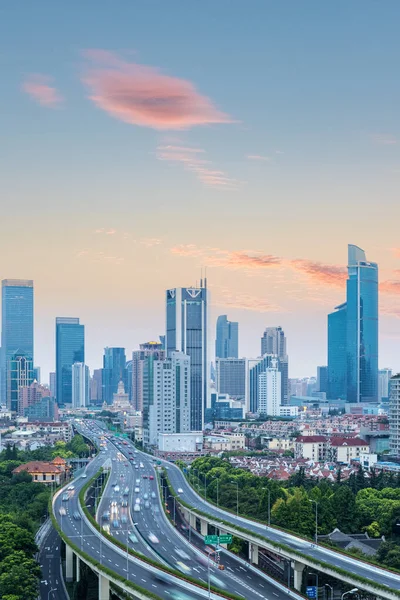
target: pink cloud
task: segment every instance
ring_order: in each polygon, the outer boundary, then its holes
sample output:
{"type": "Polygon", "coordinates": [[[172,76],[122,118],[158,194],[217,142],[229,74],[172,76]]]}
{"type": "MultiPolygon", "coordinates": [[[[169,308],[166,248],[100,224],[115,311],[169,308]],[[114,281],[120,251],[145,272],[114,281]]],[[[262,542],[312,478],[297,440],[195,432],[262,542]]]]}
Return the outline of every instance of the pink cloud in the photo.
{"type": "Polygon", "coordinates": [[[50,77],[38,74],[32,74],[23,82],[22,87],[23,91],[25,92],[40,105],[51,108],[57,108],[64,100],[60,93],[53,87],[48,84],[53,80],[50,77]]]}
{"type": "Polygon", "coordinates": [[[273,255],[250,252],[230,252],[227,257],[226,266],[237,268],[242,268],[261,269],[273,267],[282,264],[282,259],[273,255]]]}
{"type": "Polygon", "coordinates": [[[249,160],[258,161],[270,162],[271,158],[267,156],[257,155],[247,155],[247,159],[249,160]]]}
{"type": "Polygon", "coordinates": [[[217,306],[221,306],[249,310],[257,312],[275,312],[283,309],[278,306],[270,303],[263,298],[243,293],[234,293],[222,287],[220,290],[216,289],[214,299],[212,303],[217,306]]]}
{"type": "Polygon", "coordinates": [[[400,258],[400,248],[392,248],[391,251],[393,252],[394,256],[400,258]]]}
{"type": "Polygon", "coordinates": [[[343,267],[335,265],[326,265],[308,260],[301,259],[289,260],[289,265],[295,270],[306,275],[319,282],[337,287],[343,287],[347,277],[347,270],[343,267]]]}
{"type": "Polygon", "coordinates": [[[90,91],[90,99],[100,108],[119,120],[132,124],[163,130],[173,129],[178,130],[206,124],[233,122],[229,116],[217,109],[209,98],[200,94],[192,83],[186,80],[162,74],[157,68],[127,62],[111,52],[99,50],[90,50],[85,53],[87,58],[95,65],[88,68],[83,80],[90,91]]]}
{"type": "Polygon", "coordinates": [[[386,280],[388,281],[381,282],[379,285],[379,291],[385,293],[392,295],[395,295],[400,294],[400,280],[386,280]]]}

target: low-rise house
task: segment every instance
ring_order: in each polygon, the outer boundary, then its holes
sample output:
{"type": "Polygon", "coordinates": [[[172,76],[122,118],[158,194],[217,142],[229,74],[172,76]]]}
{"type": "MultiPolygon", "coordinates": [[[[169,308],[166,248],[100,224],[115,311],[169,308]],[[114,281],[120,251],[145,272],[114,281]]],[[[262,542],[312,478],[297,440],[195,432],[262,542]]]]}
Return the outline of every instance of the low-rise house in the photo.
{"type": "Polygon", "coordinates": [[[34,482],[44,483],[48,485],[58,485],[66,479],[68,470],[66,461],[60,457],[56,457],[53,461],[49,462],[41,461],[31,461],[19,466],[13,470],[13,474],[17,474],[22,472],[26,472],[30,474],[34,482]]]}

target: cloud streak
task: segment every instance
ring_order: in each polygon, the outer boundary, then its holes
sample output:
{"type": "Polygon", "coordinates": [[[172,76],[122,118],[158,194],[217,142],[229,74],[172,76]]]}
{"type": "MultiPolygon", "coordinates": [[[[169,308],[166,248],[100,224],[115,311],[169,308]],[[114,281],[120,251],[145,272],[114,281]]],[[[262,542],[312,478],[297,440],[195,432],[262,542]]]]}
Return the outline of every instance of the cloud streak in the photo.
{"type": "Polygon", "coordinates": [[[198,126],[233,122],[230,117],[216,108],[210,99],[199,93],[195,86],[189,81],[161,73],[157,68],[124,61],[117,54],[101,50],[88,50],[84,53],[90,63],[82,79],[89,90],[89,97],[95,105],[113,117],[130,124],[161,130],[183,130],[198,126]]]}
{"type": "Polygon", "coordinates": [[[313,280],[318,282],[337,287],[342,287],[347,278],[347,270],[341,266],[333,265],[325,265],[318,262],[315,262],[303,259],[295,259],[287,262],[296,271],[308,276],[313,280]]]}
{"type": "Polygon", "coordinates": [[[58,108],[62,103],[64,99],[54,86],[49,85],[52,80],[50,77],[39,74],[32,74],[22,83],[22,90],[30,96],[35,102],[44,107],[51,108],[58,108]]]}
{"type": "Polygon", "coordinates": [[[270,157],[266,156],[258,155],[247,155],[247,159],[249,160],[256,161],[260,161],[269,162],[271,161],[270,157]]]}

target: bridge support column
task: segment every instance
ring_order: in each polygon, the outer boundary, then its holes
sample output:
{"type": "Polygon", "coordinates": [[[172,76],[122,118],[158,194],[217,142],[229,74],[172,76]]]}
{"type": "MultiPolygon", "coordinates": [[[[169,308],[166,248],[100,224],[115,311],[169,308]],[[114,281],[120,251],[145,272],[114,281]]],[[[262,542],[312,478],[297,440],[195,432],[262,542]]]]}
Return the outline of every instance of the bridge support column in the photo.
{"type": "Polygon", "coordinates": [[[184,520],[188,523],[189,523],[190,515],[189,511],[186,508],[182,507],[181,506],[182,515],[184,520]]]}
{"type": "Polygon", "coordinates": [[[196,531],[196,526],[197,518],[195,514],[191,513],[190,514],[190,527],[194,530],[196,531]]]}
{"type": "Polygon", "coordinates": [[[73,552],[71,548],[67,545],[66,546],[66,581],[68,582],[73,581],[73,552]]]}
{"type": "Polygon", "coordinates": [[[252,543],[249,543],[249,561],[253,564],[258,565],[259,554],[259,550],[258,546],[252,543]]]}
{"type": "Polygon", "coordinates": [[[98,596],[99,600],[109,600],[110,594],[110,581],[105,576],[100,573],[99,574],[99,594],[98,596]]]}
{"type": "Polygon", "coordinates": [[[200,532],[202,536],[204,536],[208,535],[208,522],[202,519],[200,519],[200,532]]]}
{"type": "Polygon", "coordinates": [[[75,557],[76,559],[76,581],[79,582],[80,580],[80,564],[81,562],[79,557],[76,553],[75,557]]]}
{"type": "MultiPolygon", "coordinates": [[[[222,531],[224,530],[219,529],[218,534],[220,536],[225,534],[226,532],[222,531]]],[[[228,545],[226,544],[222,544],[220,543],[219,545],[224,548],[227,549],[228,545]]]]}
{"type": "Polygon", "coordinates": [[[305,566],[304,564],[297,561],[293,561],[292,566],[294,574],[294,587],[297,591],[301,591],[302,583],[302,577],[305,566]]]}

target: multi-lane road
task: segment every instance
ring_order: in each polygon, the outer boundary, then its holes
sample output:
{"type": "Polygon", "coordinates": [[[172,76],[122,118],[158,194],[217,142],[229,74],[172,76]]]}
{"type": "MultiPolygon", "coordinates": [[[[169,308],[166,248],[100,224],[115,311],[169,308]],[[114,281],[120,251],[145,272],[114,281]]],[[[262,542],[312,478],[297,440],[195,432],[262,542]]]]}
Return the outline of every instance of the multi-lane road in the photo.
{"type": "Polygon", "coordinates": [[[40,596],[42,600],[69,600],[69,596],[66,594],[61,571],[61,540],[58,533],[53,527],[49,527],[46,534],[40,544],[38,557],[38,561],[42,570],[42,579],[40,583],[40,596]]]}

